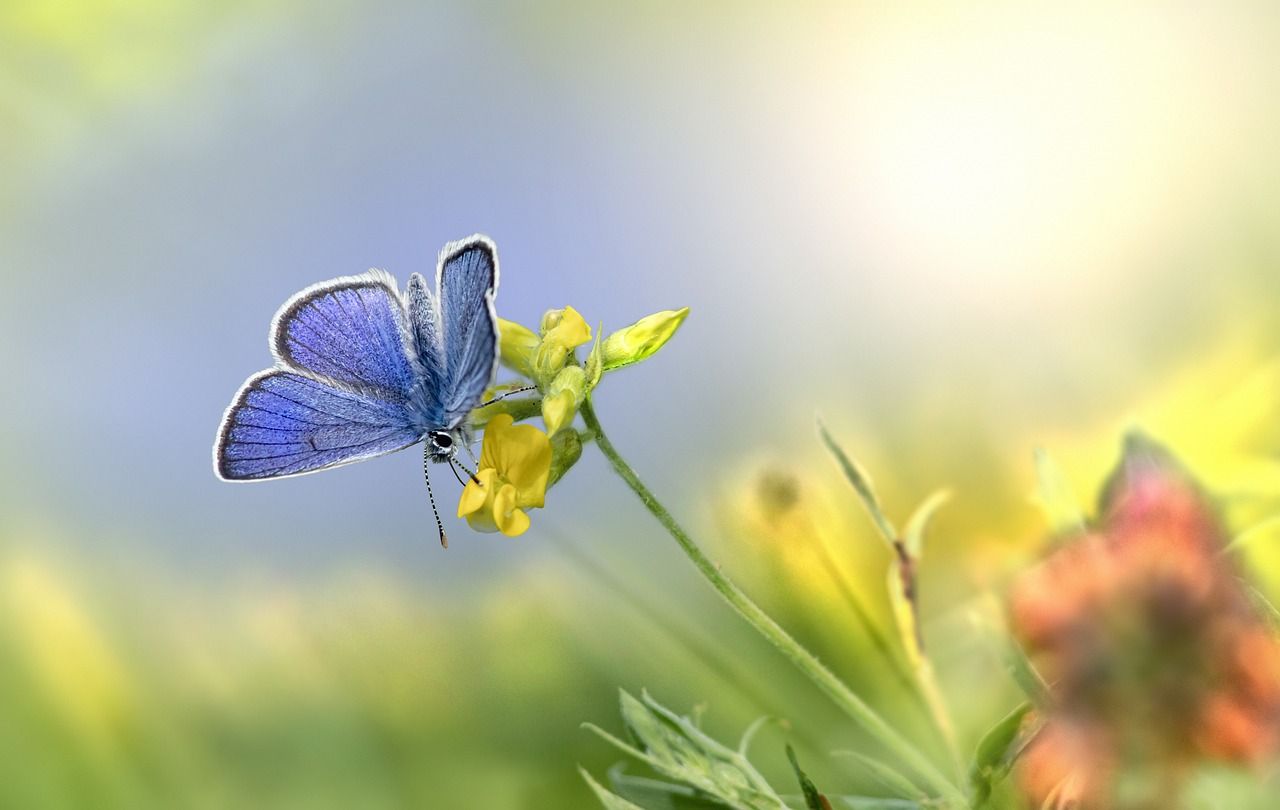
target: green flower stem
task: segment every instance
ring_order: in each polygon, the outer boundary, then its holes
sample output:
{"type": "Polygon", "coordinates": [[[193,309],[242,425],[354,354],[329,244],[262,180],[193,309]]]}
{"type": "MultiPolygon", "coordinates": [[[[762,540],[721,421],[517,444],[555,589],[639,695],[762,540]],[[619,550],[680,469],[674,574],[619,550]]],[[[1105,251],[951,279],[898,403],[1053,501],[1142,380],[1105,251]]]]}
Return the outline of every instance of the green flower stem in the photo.
{"type": "Polygon", "coordinates": [[[730,606],[807,676],[867,733],[877,740],[921,777],[930,788],[953,805],[964,806],[967,802],[958,787],[939,771],[919,749],[897,731],[813,655],[792,637],[740,589],[728,579],[681,527],[617,451],[603,430],[589,397],[580,408],[585,424],[595,435],[596,443],[615,471],[637,495],[643,504],[675,540],[700,573],[730,606]]]}

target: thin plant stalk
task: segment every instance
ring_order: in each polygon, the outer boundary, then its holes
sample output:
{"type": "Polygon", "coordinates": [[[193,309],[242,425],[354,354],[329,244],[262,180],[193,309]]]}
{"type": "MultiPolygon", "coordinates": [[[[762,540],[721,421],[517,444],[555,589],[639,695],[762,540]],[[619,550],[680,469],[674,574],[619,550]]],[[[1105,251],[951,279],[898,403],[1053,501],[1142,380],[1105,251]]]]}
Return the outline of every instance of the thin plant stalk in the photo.
{"type": "Polygon", "coordinates": [[[904,648],[910,660],[917,692],[941,737],[957,773],[963,773],[963,764],[950,714],[930,660],[925,650],[919,606],[915,559],[897,530],[884,512],[868,476],[845,452],[820,420],[818,426],[820,438],[837,462],[848,481],[856,492],[869,517],[893,554],[891,577],[896,578],[896,583],[890,583],[890,588],[898,587],[909,611],[908,628],[904,622],[904,617],[895,615],[904,648]]]}
{"type": "Polygon", "coordinates": [[[835,585],[872,645],[892,670],[898,683],[915,696],[919,697],[915,681],[914,673],[910,672],[885,635],[877,626],[848,580],[847,576],[834,557],[825,538],[815,531],[814,536],[814,544],[826,573],[835,585]]]}
{"type": "Polygon", "coordinates": [[[924,656],[922,647],[918,656],[912,656],[918,663],[905,664],[872,621],[849,582],[847,576],[835,560],[824,538],[817,535],[815,542],[828,574],[834,580],[845,599],[883,657],[892,669],[898,681],[907,690],[941,735],[948,754],[958,771],[962,766],[954,729],[949,718],[949,714],[932,669],[927,659],[923,659],[923,667],[917,660],[924,656]]]}
{"type": "MultiPolygon", "coordinates": [[[[566,537],[563,531],[555,530],[549,536],[569,558],[588,575],[589,580],[621,600],[650,624],[666,634],[689,655],[752,703],[770,713],[771,717],[782,717],[786,714],[765,691],[726,664],[725,655],[716,655],[709,649],[715,646],[714,642],[702,637],[683,623],[632,589],[566,537]]],[[[822,747],[801,730],[793,730],[792,734],[809,749],[817,751],[822,747]]],[[[758,722],[772,719],[764,716],[758,722]]],[[[544,516],[542,526],[548,522],[544,516]]]]}
{"type": "Polygon", "coordinates": [[[951,804],[963,807],[966,801],[964,795],[918,748],[905,738],[723,574],[684,530],[617,451],[600,425],[589,397],[582,405],[580,411],[587,427],[594,433],[596,443],[615,471],[633,491],[649,511],[674,539],[698,571],[729,605],[823,691],[860,727],[918,775],[928,786],[951,804]]]}

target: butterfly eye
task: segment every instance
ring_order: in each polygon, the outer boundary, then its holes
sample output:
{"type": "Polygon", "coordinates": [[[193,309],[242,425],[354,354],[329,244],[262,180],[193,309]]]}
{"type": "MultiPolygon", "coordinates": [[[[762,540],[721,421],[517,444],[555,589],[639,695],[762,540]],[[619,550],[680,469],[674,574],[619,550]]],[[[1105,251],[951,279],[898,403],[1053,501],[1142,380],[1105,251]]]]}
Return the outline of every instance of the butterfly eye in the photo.
{"type": "Polygon", "coordinates": [[[438,432],[431,435],[431,441],[435,448],[442,450],[447,450],[451,448],[453,444],[453,438],[446,433],[438,432]]]}

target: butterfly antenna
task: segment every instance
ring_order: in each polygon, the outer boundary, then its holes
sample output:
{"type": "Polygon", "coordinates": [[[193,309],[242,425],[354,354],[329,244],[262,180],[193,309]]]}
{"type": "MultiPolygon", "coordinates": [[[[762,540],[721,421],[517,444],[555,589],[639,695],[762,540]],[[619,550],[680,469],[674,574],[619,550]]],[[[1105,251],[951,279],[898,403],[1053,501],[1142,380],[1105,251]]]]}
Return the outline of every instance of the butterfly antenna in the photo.
{"type": "Polygon", "coordinates": [[[537,386],[529,385],[506,391],[491,399],[475,407],[482,408],[500,401],[505,398],[516,394],[537,390],[537,386]]]}
{"type": "Polygon", "coordinates": [[[429,472],[430,450],[429,444],[424,448],[423,467],[424,477],[426,482],[430,503],[437,526],[442,547],[447,549],[448,542],[437,507],[432,489],[429,472]]]}
{"type": "Polygon", "coordinates": [[[470,469],[462,462],[453,457],[451,460],[452,464],[455,464],[465,472],[466,472],[470,479],[478,485],[482,485],[476,473],[470,469]]]}

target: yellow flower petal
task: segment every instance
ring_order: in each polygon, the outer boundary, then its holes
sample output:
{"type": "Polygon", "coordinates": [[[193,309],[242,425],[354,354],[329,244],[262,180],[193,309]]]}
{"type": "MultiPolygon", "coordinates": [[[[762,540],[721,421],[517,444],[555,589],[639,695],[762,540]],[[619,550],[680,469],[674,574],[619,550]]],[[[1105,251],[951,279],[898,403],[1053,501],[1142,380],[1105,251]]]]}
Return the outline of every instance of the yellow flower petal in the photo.
{"type": "Polygon", "coordinates": [[[503,534],[513,537],[524,533],[530,525],[530,521],[527,515],[516,506],[517,491],[513,485],[506,485],[501,488],[495,497],[492,512],[493,520],[503,534]]]}
{"type": "Polygon", "coordinates": [[[531,524],[530,518],[525,512],[518,508],[513,510],[509,518],[507,525],[502,528],[502,532],[507,536],[512,537],[516,537],[525,533],[531,524]]]}
{"type": "Polygon", "coordinates": [[[501,442],[496,449],[498,474],[517,489],[519,505],[523,507],[542,506],[549,475],[552,451],[548,436],[531,424],[511,427],[504,431],[501,442]]]}
{"type": "Polygon", "coordinates": [[[466,519],[471,529],[478,532],[487,533],[494,533],[500,531],[492,516],[492,510],[486,509],[466,515],[466,519]]]}
{"type": "Polygon", "coordinates": [[[481,510],[485,504],[494,488],[496,481],[496,470],[482,468],[477,475],[478,481],[469,481],[463,491],[459,501],[457,516],[461,518],[481,510]]]}
{"type": "Polygon", "coordinates": [[[496,450],[503,443],[505,432],[514,425],[514,418],[509,414],[497,414],[486,424],[480,459],[480,469],[500,469],[496,450]]]}
{"type": "Polygon", "coordinates": [[[543,336],[543,341],[547,343],[554,343],[569,349],[575,348],[588,342],[591,338],[591,329],[583,317],[572,306],[567,306],[561,311],[560,316],[554,326],[547,330],[543,336]]]}

